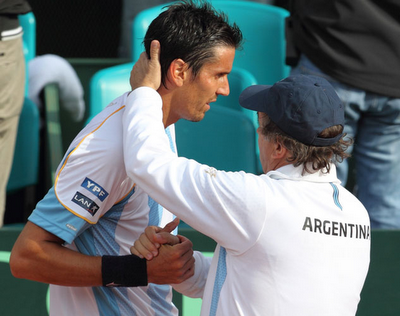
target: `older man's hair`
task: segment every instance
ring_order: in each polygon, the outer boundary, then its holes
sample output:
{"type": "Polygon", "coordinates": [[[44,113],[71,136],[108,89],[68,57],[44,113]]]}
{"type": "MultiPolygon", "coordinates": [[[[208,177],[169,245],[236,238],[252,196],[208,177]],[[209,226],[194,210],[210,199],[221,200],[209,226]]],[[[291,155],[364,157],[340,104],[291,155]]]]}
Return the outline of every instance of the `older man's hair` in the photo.
{"type": "MultiPolygon", "coordinates": [[[[346,151],[348,147],[352,145],[353,140],[350,138],[345,139],[347,135],[345,134],[335,143],[331,145],[322,147],[303,144],[285,133],[266,115],[260,118],[261,137],[265,137],[270,141],[279,143],[283,146],[290,152],[290,156],[287,160],[295,166],[303,165],[303,171],[311,173],[321,170],[324,172],[329,173],[331,163],[337,163],[342,161],[350,156],[346,151]]],[[[339,125],[335,125],[322,131],[318,136],[324,138],[331,138],[343,133],[343,126],[339,125]]]]}

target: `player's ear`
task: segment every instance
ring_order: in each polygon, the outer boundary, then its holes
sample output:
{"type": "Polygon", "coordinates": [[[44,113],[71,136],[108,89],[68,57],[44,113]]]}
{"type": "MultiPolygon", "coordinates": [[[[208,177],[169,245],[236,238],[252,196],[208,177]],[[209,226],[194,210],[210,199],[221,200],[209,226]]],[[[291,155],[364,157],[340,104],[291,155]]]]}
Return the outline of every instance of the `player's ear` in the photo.
{"type": "Polygon", "coordinates": [[[171,63],[168,69],[167,77],[170,82],[179,87],[182,86],[185,80],[188,76],[188,64],[181,59],[176,59],[171,62],[171,63]]]}
{"type": "Polygon", "coordinates": [[[281,159],[286,157],[289,153],[289,152],[286,147],[285,147],[278,141],[272,143],[273,147],[272,155],[274,159],[281,159]]]}

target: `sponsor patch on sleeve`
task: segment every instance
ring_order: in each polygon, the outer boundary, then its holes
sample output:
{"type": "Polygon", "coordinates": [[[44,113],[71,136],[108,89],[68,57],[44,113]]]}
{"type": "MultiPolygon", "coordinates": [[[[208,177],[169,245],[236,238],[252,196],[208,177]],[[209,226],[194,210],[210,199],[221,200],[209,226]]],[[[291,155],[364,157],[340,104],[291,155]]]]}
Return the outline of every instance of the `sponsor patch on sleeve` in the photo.
{"type": "Polygon", "coordinates": [[[81,193],[77,191],[72,199],[72,201],[81,207],[86,210],[93,216],[95,215],[99,208],[99,206],[92,200],[86,196],[81,193]]]}
{"type": "Polygon", "coordinates": [[[86,177],[84,181],[82,182],[81,186],[83,187],[95,195],[99,198],[99,200],[103,202],[105,199],[109,194],[106,190],[105,190],[98,184],[92,180],[86,177]]]}

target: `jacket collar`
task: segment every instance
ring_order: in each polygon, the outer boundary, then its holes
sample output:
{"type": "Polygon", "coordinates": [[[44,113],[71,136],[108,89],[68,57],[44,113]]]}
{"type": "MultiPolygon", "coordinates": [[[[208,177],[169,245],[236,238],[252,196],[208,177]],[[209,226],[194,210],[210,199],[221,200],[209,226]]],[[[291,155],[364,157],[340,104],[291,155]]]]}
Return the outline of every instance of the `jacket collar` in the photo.
{"type": "Polygon", "coordinates": [[[342,182],[337,178],[336,170],[336,166],[333,164],[330,165],[330,173],[323,173],[321,170],[313,173],[309,173],[305,172],[303,175],[303,165],[296,167],[292,164],[290,164],[279,168],[278,170],[269,171],[266,175],[272,179],[281,180],[279,179],[284,179],[296,181],[322,182],[333,182],[339,184],[342,182]]]}

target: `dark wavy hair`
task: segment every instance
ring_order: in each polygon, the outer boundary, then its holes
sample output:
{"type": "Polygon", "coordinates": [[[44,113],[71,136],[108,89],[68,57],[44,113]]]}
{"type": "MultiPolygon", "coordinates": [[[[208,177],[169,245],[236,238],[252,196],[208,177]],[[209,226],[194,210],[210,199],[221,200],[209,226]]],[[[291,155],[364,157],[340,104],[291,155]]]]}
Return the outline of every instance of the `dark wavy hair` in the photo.
{"type": "Polygon", "coordinates": [[[158,40],[161,45],[161,54],[160,59],[162,74],[162,82],[165,87],[165,77],[168,69],[172,61],[179,58],[186,62],[191,69],[193,74],[193,78],[195,78],[202,66],[208,61],[214,57],[214,48],[217,46],[224,46],[233,47],[237,49],[241,48],[243,38],[240,29],[236,24],[230,25],[227,16],[222,12],[218,12],[208,3],[204,1],[199,1],[185,0],[166,6],[167,10],[163,11],[150,25],[144,39],[144,44],[147,55],[149,56],[150,44],[152,40],[158,40]]]}
{"type": "MultiPolygon", "coordinates": [[[[321,170],[324,172],[329,173],[330,169],[330,163],[342,162],[346,158],[351,156],[346,152],[347,148],[353,144],[353,139],[349,138],[345,139],[348,134],[345,134],[335,143],[329,146],[320,147],[304,144],[291,137],[285,133],[266,115],[260,119],[261,125],[261,134],[270,141],[279,143],[287,149],[291,154],[287,161],[291,163],[295,166],[303,165],[303,172],[312,173],[321,170]]],[[[334,137],[343,132],[343,126],[339,125],[335,125],[322,131],[318,136],[324,138],[329,138],[334,137]]]]}

